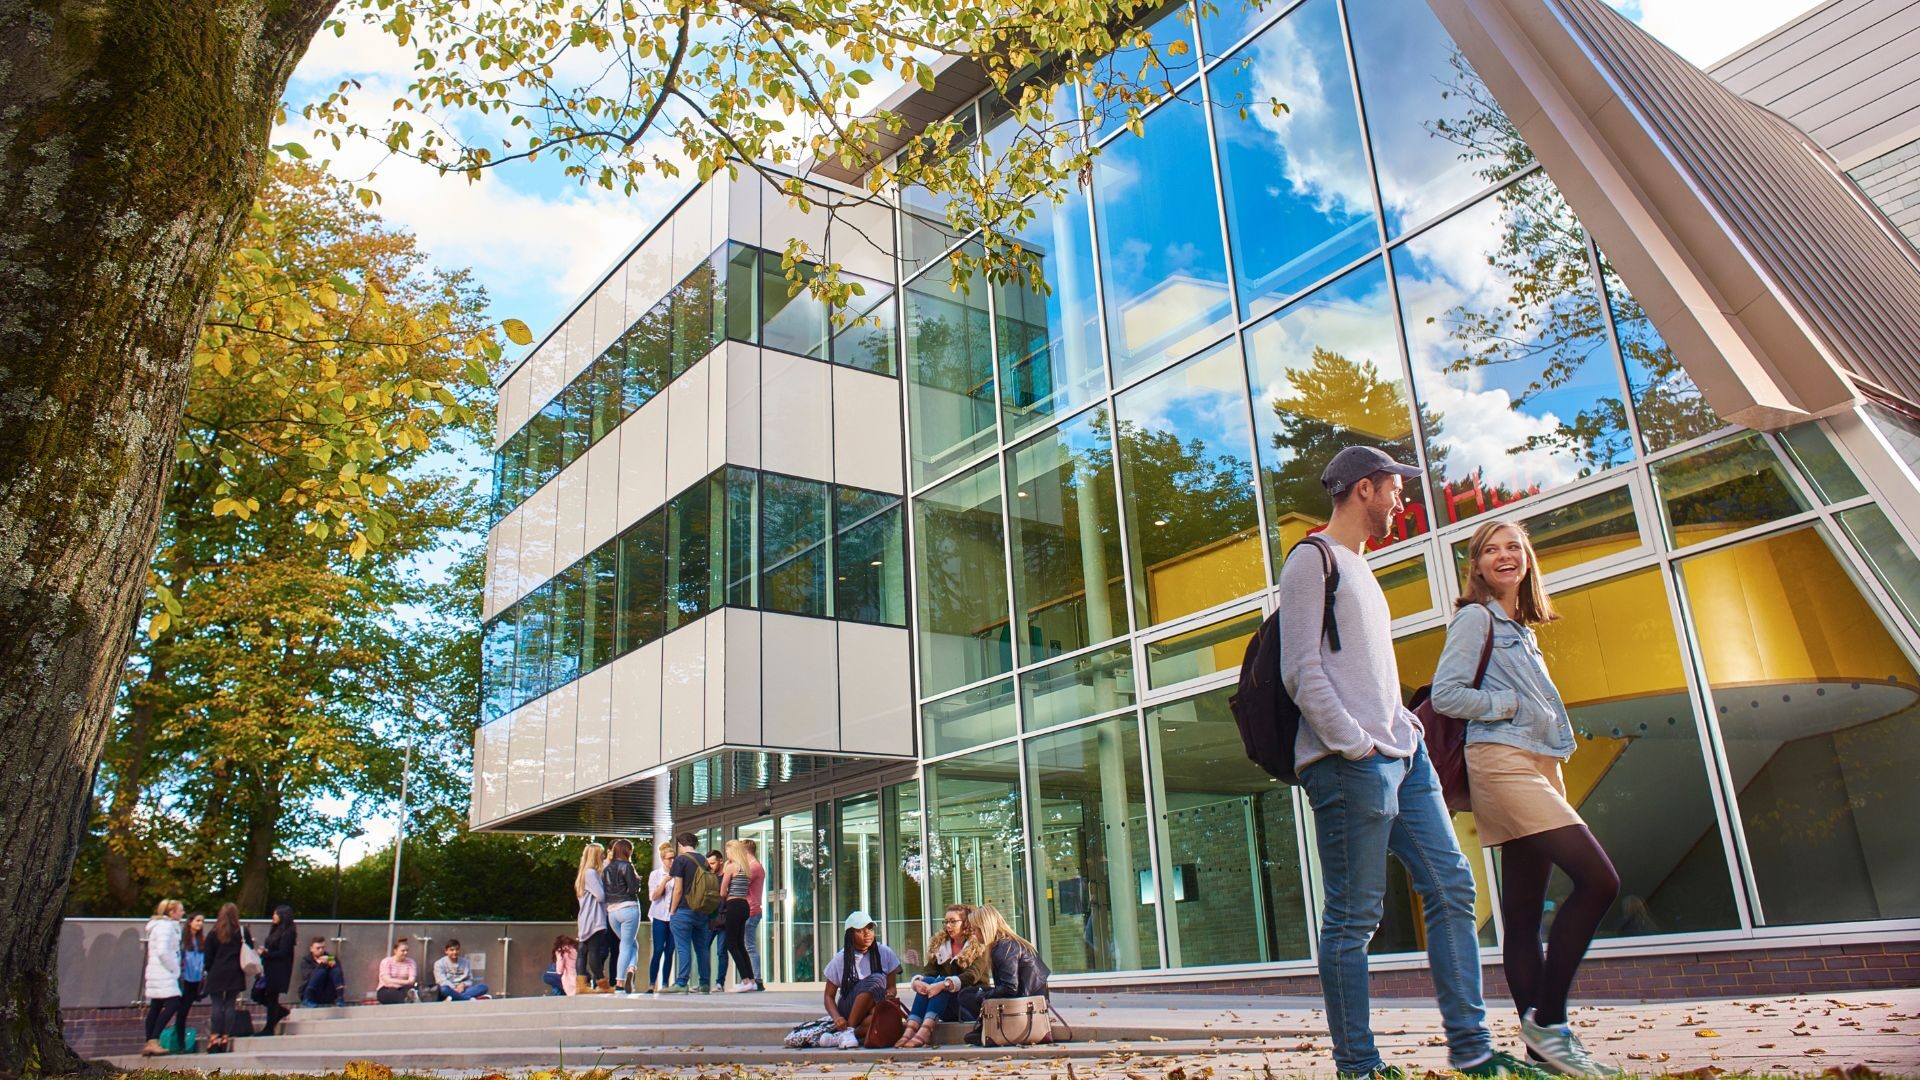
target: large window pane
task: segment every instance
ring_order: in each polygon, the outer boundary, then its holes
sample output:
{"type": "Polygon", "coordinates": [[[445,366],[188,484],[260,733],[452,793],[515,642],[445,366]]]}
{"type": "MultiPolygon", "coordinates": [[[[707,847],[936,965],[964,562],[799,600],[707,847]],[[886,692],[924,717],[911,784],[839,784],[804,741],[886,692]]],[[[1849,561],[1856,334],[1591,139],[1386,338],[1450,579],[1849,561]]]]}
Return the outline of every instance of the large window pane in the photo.
{"type": "Polygon", "coordinates": [[[556,689],[576,679],[581,672],[582,642],[586,586],[586,560],[580,560],[560,573],[550,583],[552,597],[548,628],[549,644],[548,691],[556,689]]]}
{"type": "Polygon", "coordinates": [[[1034,256],[1037,273],[1048,289],[1044,296],[1029,283],[1009,283],[995,286],[994,300],[1004,421],[1009,437],[1073,411],[1101,393],[1106,386],[1098,316],[1089,213],[1086,200],[1077,186],[1069,186],[1065,200],[1056,206],[1044,197],[1035,201],[1035,217],[1018,236],[1022,246],[1034,256]]]}
{"type": "Polygon", "coordinates": [[[1192,630],[1151,641],[1145,646],[1148,684],[1157,689],[1220,672],[1239,668],[1243,663],[1247,645],[1265,618],[1260,611],[1252,611],[1192,630]]]}
{"type": "Polygon", "coordinates": [[[1348,0],[1346,6],[1376,170],[1390,234],[1398,236],[1470,196],[1473,192],[1530,164],[1533,155],[1428,6],[1395,0],[1348,0]]]}
{"type": "Polygon", "coordinates": [[[1026,934],[1026,827],[1021,810],[1018,750],[1009,744],[927,767],[930,911],[939,912],[952,903],[996,905],[1018,932],[1026,934]]]}
{"type": "MultiPolygon", "coordinates": [[[[1542,573],[1549,574],[1585,563],[1618,555],[1643,546],[1629,488],[1617,487],[1586,499],[1520,519],[1527,531],[1542,573]]],[[[1471,559],[1471,536],[1463,536],[1451,546],[1457,578],[1465,590],[1471,559]]]]}
{"type": "Polygon", "coordinates": [[[510,608],[486,624],[483,630],[483,673],[485,682],[482,723],[490,722],[505,714],[518,704],[514,697],[514,658],[517,630],[514,620],[514,609],[510,608]]]}
{"type": "Polygon", "coordinates": [[[842,271],[841,280],[860,286],[863,292],[850,296],[841,315],[843,320],[833,332],[831,351],[833,363],[891,376],[898,371],[896,353],[897,327],[895,292],[892,284],[842,271]]]}
{"type": "Polygon", "coordinates": [[[620,610],[617,650],[622,655],[664,635],[666,622],[666,528],[669,515],[663,508],[628,529],[619,539],[620,610]]]}
{"type": "Polygon", "coordinates": [[[1670,539],[1674,547],[1686,547],[1808,509],[1783,464],[1759,433],[1747,432],[1656,463],[1652,475],[1665,509],[1670,539]]]}
{"type": "Polygon", "coordinates": [[[840,619],[903,627],[907,624],[904,547],[899,497],[845,487],[836,489],[834,616],[840,619]]]}
{"type": "MultiPolygon", "coordinates": [[[[1707,770],[1686,685],[1685,668],[1660,570],[1649,569],[1553,597],[1561,619],[1537,629],[1542,651],[1574,724],[1577,750],[1562,768],[1568,797],[1609,854],[1622,879],[1620,895],[1600,926],[1601,937],[1735,929],[1738,917],[1707,770]]],[[[1566,898],[1571,883],[1556,873],[1549,894],[1555,908],[1566,898]]]]}
{"type": "Polygon", "coordinates": [[[1111,431],[1105,408],[1090,411],[1016,449],[1010,456],[1012,499],[1010,508],[1014,595],[1021,663],[1029,663],[1076,650],[1127,632],[1126,599],[1112,468],[1111,431]]]}
{"type": "Polygon", "coordinates": [[[595,392],[591,380],[583,375],[576,378],[564,388],[559,398],[562,408],[562,444],[560,470],[564,469],[578,459],[590,445],[595,392]]]}
{"type": "Polygon", "coordinates": [[[663,299],[635,321],[623,335],[624,363],[622,385],[622,415],[631,414],[660,392],[671,378],[671,303],[663,299]]]}
{"type": "Polygon", "coordinates": [[[811,293],[807,285],[817,274],[817,267],[803,262],[797,267],[798,281],[790,280],[779,253],[767,252],[763,254],[762,289],[763,310],[762,345],[767,348],[823,360],[828,360],[828,306],[811,293]]]}
{"type": "Polygon", "coordinates": [[[668,505],[666,575],[666,630],[670,631],[693,622],[718,606],[711,570],[713,549],[715,509],[709,483],[702,481],[671,499],[668,505]]]}
{"type": "Polygon", "coordinates": [[[1202,46],[1202,60],[1209,63],[1222,56],[1260,23],[1286,7],[1284,0],[1200,0],[1199,28],[1202,46]]]}
{"type": "Polygon", "coordinates": [[[818,616],[830,615],[828,524],[830,514],[828,484],[769,473],[763,476],[762,501],[764,514],[762,535],[763,605],[769,611],[818,616]]]}
{"type": "Polygon", "coordinates": [[[905,287],[906,354],[912,439],[912,475],[916,485],[933,479],[995,444],[994,370],[986,286],[977,276],[956,287],[949,259],[905,287]]]}
{"type": "Polygon", "coordinates": [[[725,336],[733,340],[757,343],[760,315],[760,266],[762,255],[758,248],[732,242],[727,248],[727,262],[725,270],[724,305],[725,336]]]}
{"type": "Polygon", "coordinates": [[[1149,764],[1159,810],[1159,864],[1155,902],[1171,904],[1166,917],[1169,964],[1178,968],[1307,958],[1309,926],[1291,791],[1248,760],[1227,702],[1232,686],[1146,712],[1149,764]]]}
{"type": "Polygon", "coordinates": [[[673,327],[672,373],[676,377],[708,354],[724,335],[726,314],[724,300],[719,294],[725,273],[724,261],[727,249],[722,247],[679,283],[672,291],[673,327]]]}
{"type": "Polygon", "coordinates": [[[923,750],[930,757],[962,750],[1012,736],[1017,728],[1013,680],[1007,679],[961,692],[923,706],[923,750]]]}
{"type": "Polygon", "coordinates": [[[618,606],[618,573],[619,547],[617,541],[609,541],[588,555],[584,561],[585,571],[584,616],[582,636],[584,652],[583,673],[594,670],[611,660],[614,655],[618,606]]]}
{"type": "Polygon", "coordinates": [[[1867,490],[1818,422],[1808,422],[1777,431],[1776,437],[1822,501],[1829,504],[1857,498],[1867,494],[1867,490]]]}
{"type": "Polygon", "coordinates": [[[597,442],[615,429],[625,416],[623,386],[624,350],[618,341],[594,360],[585,377],[592,383],[589,428],[589,443],[597,442]]]}
{"type": "Polygon", "coordinates": [[[1025,746],[1033,802],[1035,866],[1041,906],[1036,943],[1052,971],[1064,973],[1158,968],[1159,964],[1149,827],[1141,768],[1137,718],[1129,715],[1030,741],[1025,746]]]}
{"type": "Polygon", "coordinates": [[[1876,505],[1866,505],[1841,513],[1838,518],[1842,527],[1900,609],[1910,625],[1920,628],[1920,562],[1882,510],[1876,505]]]}
{"type": "Polygon", "coordinates": [[[1719,429],[1722,423],[1641,307],[1620,279],[1603,252],[1600,258],[1602,283],[1609,303],[1642,442],[1649,454],[1719,429]]]}
{"type": "Polygon", "coordinates": [[[1261,314],[1380,245],[1336,0],[1310,0],[1264,32],[1208,75],[1241,318],[1261,314]],[[1288,109],[1276,112],[1271,101],[1282,100],[1288,109]]]}
{"type": "Polygon", "coordinates": [[[530,420],[528,426],[528,467],[522,497],[533,495],[564,466],[561,457],[566,427],[566,413],[561,394],[544,404],[530,420]]]}
{"type": "Polygon", "coordinates": [[[1920,674],[1816,527],[1805,527],[1686,560],[1681,571],[1739,810],[1762,920],[1769,925],[1920,917],[1920,808],[1911,779],[1920,769],[1920,674]]]}
{"type": "Polygon", "coordinates": [[[1582,229],[1544,174],[1535,174],[1480,202],[1396,250],[1393,259],[1440,516],[1450,523],[1624,462],[1632,456],[1620,384],[1582,229]]]}
{"type": "MultiPolygon", "coordinates": [[[[1414,427],[1393,327],[1393,311],[1382,262],[1375,261],[1354,270],[1247,331],[1246,337],[1270,543],[1276,567],[1292,545],[1325,523],[1332,507],[1320,474],[1338,452],[1352,445],[1372,445],[1407,464],[1416,463],[1414,427]]],[[[1430,524],[1422,486],[1415,481],[1405,487],[1406,508],[1394,523],[1394,541],[1425,533],[1430,524]]]]}
{"type": "Polygon", "coordinates": [[[1133,575],[1134,607],[1139,626],[1166,621],[1258,590],[1265,586],[1249,449],[1245,379],[1236,342],[1230,341],[1119,396],[1115,403],[1133,575]]]}
{"type": "Polygon", "coordinates": [[[554,584],[548,582],[527,595],[515,604],[513,610],[520,640],[516,652],[516,706],[535,700],[547,692],[548,641],[548,618],[554,584]]]}
{"type": "Polygon", "coordinates": [[[886,878],[885,940],[890,943],[906,964],[924,963],[924,939],[921,886],[925,871],[921,851],[919,782],[914,780],[884,788],[881,793],[884,832],[883,872],[886,878]]]}
{"type": "Polygon", "coordinates": [[[1124,44],[1097,62],[1088,85],[1111,88],[1104,102],[1091,94],[1089,98],[1096,111],[1093,131],[1097,138],[1102,127],[1123,121],[1129,105],[1169,93],[1198,70],[1198,56],[1194,46],[1195,17],[1191,6],[1181,0],[1137,12],[1133,22],[1146,29],[1147,39],[1143,44],[1124,44]]]}
{"type": "Polygon", "coordinates": [[[1191,89],[1161,106],[1144,120],[1145,138],[1125,133],[1106,146],[1093,165],[1095,204],[1098,215],[1108,340],[1116,381],[1122,382],[1187,356],[1219,339],[1232,323],[1208,135],[1199,91],[1191,89]]]}
{"type": "Polygon", "coordinates": [[[716,585],[726,604],[739,607],[754,607],[759,605],[758,543],[761,518],[759,502],[760,474],[753,470],[729,466],[711,480],[717,512],[724,499],[724,535],[717,537],[714,567],[718,578],[716,585]]]}
{"type": "Polygon", "coordinates": [[[932,694],[1012,670],[1003,525],[997,463],[990,462],[945,483],[914,500],[916,597],[918,612],[922,694],[932,694]]]}
{"type": "Polygon", "coordinates": [[[877,916],[882,913],[881,894],[882,858],[881,811],[878,793],[868,793],[839,800],[837,809],[838,829],[835,864],[836,914],[841,919],[857,909],[877,916]]]}
{"type": "MultiPolygon", "coordinates": [[[[901,259],[903,276],[909,276],[921,267],[931,263],[961,239],[949,223],[947,208],[953,197],[945,193],[937,194],[918,184],[903,189],[901,196],[903,214],[900,219],[903,245],[901,259]]],[[[974,107],[970,103],[943,122],[952,128],[946,148],[948,154],[965,155],[977,163],[979,151],[977,146],[978,126],[974,107]]],[[[930,139],[936,131],[930,124],[925,135],[930,139]]]]}
{"type": "Polygon", "coordinates": [[[1024,729],[1032,732],[1131,706],[1135,702],[1134,677],[1130,646],[1124,645],[1082,654],[1021,674],[1020,683],[1024,729]]]}

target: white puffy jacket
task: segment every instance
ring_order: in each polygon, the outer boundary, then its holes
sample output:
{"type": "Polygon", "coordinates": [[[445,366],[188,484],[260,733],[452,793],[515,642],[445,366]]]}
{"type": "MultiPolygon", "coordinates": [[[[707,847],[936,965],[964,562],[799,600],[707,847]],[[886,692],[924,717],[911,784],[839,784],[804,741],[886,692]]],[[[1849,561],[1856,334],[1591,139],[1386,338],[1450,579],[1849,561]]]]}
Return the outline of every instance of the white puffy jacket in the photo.
{"type": "Polygon", "coordinates": [[[149,1001],[179,996],[181,992],[179,982],[181,971],[180,957],[181,922],[168,918],[153,918],[146,925],[147,953],[144,974],[144,995],[149,1001]]]}

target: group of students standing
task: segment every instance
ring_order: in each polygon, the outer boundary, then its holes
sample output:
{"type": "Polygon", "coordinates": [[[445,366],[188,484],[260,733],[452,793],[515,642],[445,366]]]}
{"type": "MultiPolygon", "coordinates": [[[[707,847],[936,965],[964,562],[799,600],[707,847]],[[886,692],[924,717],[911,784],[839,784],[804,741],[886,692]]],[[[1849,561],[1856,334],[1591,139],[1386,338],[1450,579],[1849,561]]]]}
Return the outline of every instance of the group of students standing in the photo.
{"type": "Polygon", "coordinates": [[[555,994],[629,993],[750,992],[765,990],[756,933],[763,914],[766,873],[753,840],[731,839],[722,851],[699,852],[696,835],[684,833],[658,846],[653,868],[644,884],[632,861],[633,845],[626,839],[615,840],[610,849],[592,841],[583,848],[575,882],[578,939],[561,936],[554,944],[554,964],[545,977],[555,994]],[[653,937],[647,972],[638,971],[638,939],[643,901],[653,937]],[[725,986],[730,962],[739,980],[731,987],[725,986]],[[697,966],[699,983],[690,981],[697,966]]]}
{"type": "Polygon", "coordinates": [[[155,1056],[169,1053],[160,1040],[171,1026],[175,1053],[189,1047],[189,1009],[203,996],[209,1000],[211,1013],[206,1051],[214,1054],[230,1049],[235,1025],[235,1001],[247,989],[266,1010],[262,1034],[271,1035],[289,1012],[278,1000],[291,984],[297,936],[292,909],[284,904],[274,910],[264,946],[256,951],[251,934],[241,925],[236,904],[223,904],[210,928],[202,914],[187,915],[180,900],[162,899],[143,931],[146,953],[143,975],[143,995],[147,1000],[142,1055],[155,1056]]]}
{"type": "Polygon", "coordinates": [[[1334,505],[1325,531],[1289,552],[1279,579],[1280,677],[1301,715],[1293,762],[1311,805],[1324,886],[1319,967],[1337,1069],[1341,1075],[1401,1077],[1379,1055],[1370,1026],[1367,947],[1382,918],[1389,851],[1400,859],[1423,903],[1430,965],[1453,1069],[1471,1076],[1616,1075],[1621,1071],[1595,1059],[1569,1023],[1567,1000],[1573,977],[1621,883],[1607,854],[1567,799],[1560,765],[1576,749],[1570,716],[1548,670],[1533,628],[1556,619],[1527,530],[1516,521],[1490,520],[1471,535],[1465,589],[1437,666],[1429,703],[1438,713],[1464,722],[1465,776],[1482,845],[1503,849],[1500,904],[1505,926],[1504,967],[1528,1060],[1496,1050],[1486,1020],[1476,932],[1474,878],[1456,838],[1422,723],[1402,702],[1387,601],[1363,554],[1369,539],[1386,537],[1403,504],[1402,485],[1420,472],[1371,447],[1351,447],[1337,454],[1321,476],[1334,505]],[[1572,880],[1572,892],[1558,907],[1544,949],[1540,938],[1549,876],[1556,866],[1572,880]]]}

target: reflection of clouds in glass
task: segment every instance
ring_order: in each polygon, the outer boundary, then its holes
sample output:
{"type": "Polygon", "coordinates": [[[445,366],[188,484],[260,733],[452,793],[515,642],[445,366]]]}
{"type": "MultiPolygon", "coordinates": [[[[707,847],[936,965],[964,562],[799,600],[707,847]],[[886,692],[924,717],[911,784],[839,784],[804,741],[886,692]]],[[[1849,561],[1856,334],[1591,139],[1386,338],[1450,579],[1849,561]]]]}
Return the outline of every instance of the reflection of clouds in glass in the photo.
{"type": "MultiPolygon", "coordinates": [[[[1275,400],[1283,404],[1296,396],[1288,374],[1311,366],[1316,348],[1337,355],[1356,367],[1371,363],[1380,379],[1397,384],[1401,381],[1401,368],[1392,326],[1385,278],[1375,262],[1288,308],[1282,315],[1249,331],[1265,383],[1255,389],[1262,409],[1275,400]],[[1363,278],[1371,284],[1363,294],[1354,288],[1363,278]]],[[[1403,424],[1395,431],[1367,432],[1379,438],[1405,434],[1407,426],[1403,424]]]]}
{"type": "MultiPolygon", "coordinates": [[[[1251,102],[1222,102],[1219,129],[1226,141],[1259,140],[1270,144],[1267,151],[1283,163],[1283,174],[1292,195],[1311,200],[1320,214],[1371,215],[1371,196],[1364,183],[1364,172],[1337,23],[1324,27],[1332,34],[1303,37],[1302,28],[1320,30],[1306,22],[1334,12],[1331,3],[1324,2],[1291,14],[1250,44],[1251,102]],[[1276,115],[1269,103],[1276,99],[1289,107],[1276,115]],[[1241,120],[1235,104],[1248,108],[1247,120],[1241,120]]],[[[1229,73],[1242,59],[1229,59],[1221,70],[1229,73]]]]}
{"type": "Polygon", "coordinates": [[[1246,392],[1236,364],[1217,362],[1219,353],[1147,383],[1136,390],[1121,395],[1116,405],[1121,422],[1143,431],[1174,432],[1182,441],[1200,440],[1210,455],[1245,460],[1246,448],[1235,438],[1222,438],[1222,433],[1240,433],[1246,428],[1246,392]]]}

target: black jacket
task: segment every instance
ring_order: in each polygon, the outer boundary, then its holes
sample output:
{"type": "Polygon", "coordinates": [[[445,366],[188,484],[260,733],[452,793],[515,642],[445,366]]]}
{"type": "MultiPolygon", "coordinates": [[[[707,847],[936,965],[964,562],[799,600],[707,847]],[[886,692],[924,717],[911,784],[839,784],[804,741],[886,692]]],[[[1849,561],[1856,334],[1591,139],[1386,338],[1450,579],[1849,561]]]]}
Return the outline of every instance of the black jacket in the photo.
{"type": "Polygon", "coordinates": [[[297,942],[297,928],[288,921],[273,926],[267,935],[261,957],[267,992],[273,994],[283,994],[288,992],[294,967],[297,942]]]}
{"type": "Polygon", "coordinates": [[[240,954],[243,941],[251,945],[250,933],[243,927],[239,935],[224,943],[213,930],[207,933],[205,943],[205,977],[203,991],[209,995],[227,992],[241,992],[248,989],[248,979],[240,965],[240,954]]]}
{"type": "Polygon", "coordinates": [[[1050,970],[1032,950],[1011,939],[1002,939],[994,944],[990,953],[992,976],[991,986],[963,986],[958,999],[964,1014],[970,1017],[979,1017],[981,1004],[985,999],[1041,996],[1050,996],[1049,986],[1050,970]]]}
{"type": "Polygon", "coordinates": [[[606,904],[609,908],[618,903],[639,901],[642,888],[642,883],[632,863],[625,860],[614,860],[607,863],[601,872],[606,904]]]}

